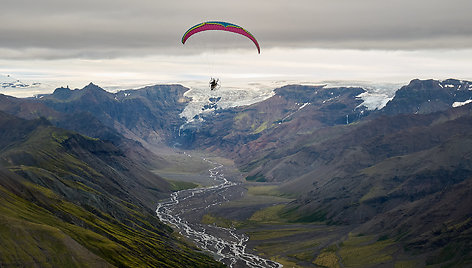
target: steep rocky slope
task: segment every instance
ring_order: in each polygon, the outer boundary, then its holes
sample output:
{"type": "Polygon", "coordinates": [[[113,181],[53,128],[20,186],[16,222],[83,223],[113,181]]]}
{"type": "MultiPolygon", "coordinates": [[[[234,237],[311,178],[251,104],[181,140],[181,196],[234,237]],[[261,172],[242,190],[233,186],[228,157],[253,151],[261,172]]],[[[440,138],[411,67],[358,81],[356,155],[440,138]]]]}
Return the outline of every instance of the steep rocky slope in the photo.
{"type": "Polygon", "coordinates": [[[363,101],[355,97],[365,91],[360,88],[326,88],[322,86],[310,86],[290,85],[275,90],[276,94],[270,98],[258,103],[248,106],[222,110],[217,110],[215,115],[209,117],[200,125],[191,125],[186,127],[179,138],[180,143],[191,148],[196,148],[217,151],[223,151],[237,159],[239,154],[243,158],[263,150],[284,146],[300,136],[324,127],[355,122],[368,114],[366,108],[360,105],[363,101]]]}
{"type": "Polygon", "coordinates": [[[472,99],[472,82],[453,79],[448,79],[443,81],[433,80],[422,80],[416,79],[411,81],[408,85],[404,86],[397,91],[394,98],[382,109],[381,114],[385,114],[390,115],[402,113],[407,114],[424,114],[448,109],[454,105],[454,103],[461,103],[472,99]]]}
{"type": "Polygon", "coordinates": [[[104,125],[117,131],[126,137],[140,142],[144,145],[157,146],[170,142],[176,134],[180,125],[185,122],[179,115],[189,100],[182,95],[187,89],[179,85],[173,85],[151,86],[136,90],[126,90],[115,93],[110,93],[91,83],[82,89],[77,89],[73,90],[66,88],[59,88],[55,90],[53,94],[40,96],[36,101],[42,103],[51,108],[59,112],[68,114],[81,113],[89,113],[99,120],[104,125]]]}

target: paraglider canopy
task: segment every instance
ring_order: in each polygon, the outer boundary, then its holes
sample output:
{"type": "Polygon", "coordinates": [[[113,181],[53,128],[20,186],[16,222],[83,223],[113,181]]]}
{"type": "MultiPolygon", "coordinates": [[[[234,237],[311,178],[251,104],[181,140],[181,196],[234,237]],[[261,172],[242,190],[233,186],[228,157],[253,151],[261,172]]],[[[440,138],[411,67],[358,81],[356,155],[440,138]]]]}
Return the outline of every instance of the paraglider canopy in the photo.
{"type": "Polygon", "coordinates": [[[231,23],[218,21],[209,21],[207,22],[203,22],[192,27],[188,29],[185,33],[182,38],[182,42],[184,45],[188,38],[195,34],[203,31],[214,30],[226,31],[231,32],[242,35],[250,39],[255,45],[260,55],[260,47],[257,40],[255,38],[251,33],[240,26],[231,23]]]}

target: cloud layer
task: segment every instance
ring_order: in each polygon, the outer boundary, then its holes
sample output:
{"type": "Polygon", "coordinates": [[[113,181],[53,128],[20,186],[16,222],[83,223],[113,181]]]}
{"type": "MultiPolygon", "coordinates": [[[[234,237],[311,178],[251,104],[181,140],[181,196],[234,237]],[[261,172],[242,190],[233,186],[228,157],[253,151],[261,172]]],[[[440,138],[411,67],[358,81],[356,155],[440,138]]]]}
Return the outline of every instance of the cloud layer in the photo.
{"type": "Polygon", "coordinates": [[[367,0],[340,0],[336,1],[316,0],[288,1],[284,0],[256,1],[243,0],[230,2],[224,1],[196,1],[192,0],[170,1],[87,0],[83,1],[45,0],[38,1],[16,0],[2,1],[2,13],[0,27],[0,57],[4,59],[38,58],[47,59],[70,58],[112,58],[116,57],[192,53],[206,49],[207,42],[216,48],[235,48],[252,49],[251,43],[232,37],[224,37],[226,41],[220,41],[220,37],[210,40],[202,33],[183,48],[179,40],[188,27],[205,20],[226,20],[244,26],[256,36],[263,48],[334,48],[402,50],[464,48],[472,48],[472,17],[470,13],[472,2],[468,0],[403,0],[389,1],[367,0]]]}

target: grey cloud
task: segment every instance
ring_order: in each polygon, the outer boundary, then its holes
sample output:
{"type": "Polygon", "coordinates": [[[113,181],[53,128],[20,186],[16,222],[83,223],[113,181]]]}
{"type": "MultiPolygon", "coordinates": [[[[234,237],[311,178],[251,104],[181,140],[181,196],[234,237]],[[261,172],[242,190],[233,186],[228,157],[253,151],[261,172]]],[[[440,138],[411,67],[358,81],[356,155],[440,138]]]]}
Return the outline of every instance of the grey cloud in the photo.
{"type": "MultiPolygon", "coordinates": [[[[278,47],[319,47],[365,49],[413,49],[436,48],[472,48],[472,17],[469,12],[472,8],[472,1],[468,0],[393,0],[389,1],[373,0],[298,0],[288,1],[284,0],[258,1],[241,0],[237,1],[164,1],[90,0],[80,1],[46,0],[31,1],[21,0],[7,1],[2,2],[2,15],[0,19],[0,49],[19,52],[4,54],[0,57],[58,57],[90,57],[94,58],[122,56],[134,56],[164,53],[168,54],[191,53],[197,51],[199,47],[182,49],[180,38],[188,27],[205,20],[227,20],[244,26],[258,38],[263,48],[278,47]]],[[[237,41],[229,43],[231,47],[247,48],[247,43],[237,41]]],[[[225,46],[224,42],[219,42],[215,47],[225,46]]]]}

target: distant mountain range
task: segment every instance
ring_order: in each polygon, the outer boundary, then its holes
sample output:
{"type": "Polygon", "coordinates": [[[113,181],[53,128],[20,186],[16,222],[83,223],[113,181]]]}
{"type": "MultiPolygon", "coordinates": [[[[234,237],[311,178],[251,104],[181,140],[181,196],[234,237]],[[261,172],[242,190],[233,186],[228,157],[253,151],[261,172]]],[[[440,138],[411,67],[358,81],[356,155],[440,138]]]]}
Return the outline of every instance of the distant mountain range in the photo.
{"type": "Polygon", "coordinates": [[[38,82],[29,83],[26,83],[17,79],[14,78],[9,75],[0,75],[0,88],[4,89],[7,88],[21,88],[38,87],[42,84],[38,82]]]}
{"type": "MultiPolygon", "coordinates": [[[[472,153],[472,82],[449,79],[444,81],[430,80],[414,80],[397,90],[394,97],[376,109],[366,107],[361,96],[368,91],[361,87],[339,87],[288,85],[275,89],[272,96],[251,105],[222,108],[218,104],[224,96],[211,96],[196,120],[181,117],[190,100],[184,93],[189,89],[179,85],[162,85],[110,93],[93,84],[80,89],[58,88],[51,94],[40,95],[35,98],[21,99],[0,95],[1,125],[0,157],[2,165],[0,187],[3,201],[11,205],[2,207],[2,223],[21,223],[14,232],[21,233],[25,242],[31,235],[30,228],[40,228],[40,233],[60,237],[50,244],[69,252],[76,244],[69,244],[69,238],[79,243],[78,263],[90,263],[84,260],[126,266],[128,261],[139,261],[126,254],[144,254],[139,264],[150,265],[161,261],[168,266],[176,265],[162,256],[184,255],[181,266],[193,262],[208,265],[218,265],[206,257],[194,252],[182,243],[173,241],[169,230],[156,220],[152,211],[155,199],[169,194],[170,186],[166,181],[148,172],[148,168],[168,164],[157,154],[163,146],[202,150],[232,158],[249,181],[277,183],[281,191],[297,198],[285,208],[285,214],[300,222],[322,221],[331,224],[357,226],[357,231],[394,238],[413,254],[426,254],[430,264],[466,265],[472,258],[471,227],[472,153]],[[135,229],[151,235],[158,245],[172,245],[163,249],[166,253],[160,257],[135,229]],[[110,260],[118,252],[124,252],[124,259],[110,260]],[[90,235],[97,243],[85,242],[83,235],[90,235]],[[105,252],[99,243],[109,243],[111,250],[105,252]],[[434,254],[447,254],[446,258],[434,259],[434,254]],[[100,216],[94,219],[89,212],[100,216]],[[107,228],[117,232],[106,232],[107,228]]],[[[18,245],[9,237],[10,257],[18,245]]],[[[18,253],[12,262],[18,262],[22,255],[18,253]]],[[[31,262],[40,263],[41,259],[29,258],[31,262]]],[[[0,263],[8,260],[0,255],[0,263]]]]}

